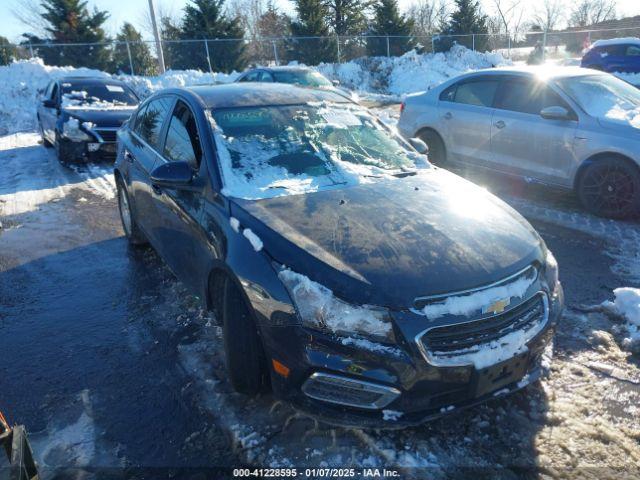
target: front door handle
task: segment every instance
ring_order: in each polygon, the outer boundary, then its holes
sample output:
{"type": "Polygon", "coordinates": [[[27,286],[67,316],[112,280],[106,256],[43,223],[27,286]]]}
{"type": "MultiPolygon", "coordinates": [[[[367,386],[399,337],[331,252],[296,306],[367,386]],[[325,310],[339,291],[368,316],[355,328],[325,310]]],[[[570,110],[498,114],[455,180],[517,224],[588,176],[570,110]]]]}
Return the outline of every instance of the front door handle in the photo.
{"type": "Polygon", "coordinates": [[[499,129],[503,129],[506,125],[504,121],[500,120],[494,123],[495,127],[499,129]]]}
{"type": "Polygon", "coordinates": [[[448,120],[452,118],[452,116],[451,112],[446,112],[444,115],[444,119],[448,120]]]}
{"type": "Polygon", "coordinates": [[[154,193],[158,195],[160,195],[162,194],[162,190],[161,190],[160,186],[156,185],[157,184],[152,184],[151,186],[154,193]]]}
{"type": "Polygon", "coordinates": [[[124,155],[125,159],[130,163],[133,163],[134,159],[130,152],[127,150],[125,150],[124,155]]]}

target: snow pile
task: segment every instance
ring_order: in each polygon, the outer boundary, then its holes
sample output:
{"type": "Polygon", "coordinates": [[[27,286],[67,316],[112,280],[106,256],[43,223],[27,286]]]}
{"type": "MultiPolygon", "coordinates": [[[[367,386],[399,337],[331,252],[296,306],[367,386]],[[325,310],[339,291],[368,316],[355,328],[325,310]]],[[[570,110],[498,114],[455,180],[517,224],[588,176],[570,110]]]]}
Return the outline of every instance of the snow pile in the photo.
{"type": "Polygon", "coordinates": [[[62,108],[69,110],[114,110],[118,109],[131,110],[135,109],[135,106],[122,102],[113,101],[113,102],[102,100],[96,97],[89,97],[87,91],[82,90],[80,91],[73,91],[67,94],[63,94],[62,99],[62,108]]]}
{"type": "Polygon", "coordinates": [[[386,320],[386,313],[382,310],[375,310],[371,308],[350,305],[336,298],[331,290],[305,276],[287,269],[279,271],[278,276],[285,285],[291,294],[302,318],[305,322],[310,323],[319,328],[326,329],[335,333],[348,333],[359,332],[366,335],[384,338],[389,337],[392,328],[390,322],[386,320]]]}
{"type": "Polygon", "coordinates": [[[627,44],[634,44],[640,46],[640,38],[634,37],[620,37],[622,38],[604,39],[596,40],[591,46],[590,48],[606,46],[622,45],[627,44]]]}
{"type": "Polygon", "coordinates": [[[609,301],[603,303],[604,308],[616,314],[625,318],[626,322],[625,326],[627,330],[628,335],[623,342],[623,346],[635,350],[640,348],[640,289],[628,287],[614,289],[615,298],[613,302],[609,301]]]}
{"type": "Polygon", "coordinates": [[[142,99],[157,91],[166,88],[171,88],[192,86],[199,85],[209,85],[233,82],[241,73],[234,72],[229,74],[221,73],[207,73],[196,70],[169,70],[162,75],[149,77],[120,75],[115,77],[129,85],[142,99]]]}
{"type": "Polygon", "coordinates": [[[339,80],[343,86],[360,91],[400,95],[427,90],[453,77],[469,71],[512,64],[499,53],[485,53],[475,52],[457,44],[449,52],[421,54],[413,50],[400,57],[365,57],[342,64],[323,64],[318,67],[319,71],[330,79],[339,80]]]}

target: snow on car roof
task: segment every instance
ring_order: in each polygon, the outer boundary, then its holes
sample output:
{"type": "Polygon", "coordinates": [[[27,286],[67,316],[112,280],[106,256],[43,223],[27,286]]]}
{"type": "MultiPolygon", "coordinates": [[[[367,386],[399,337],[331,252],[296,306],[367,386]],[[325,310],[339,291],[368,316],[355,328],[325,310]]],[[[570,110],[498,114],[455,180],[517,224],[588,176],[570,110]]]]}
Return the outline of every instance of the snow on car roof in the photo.
{"type": "Polygon", "coordinates": [[[640,45],[640,38],[634,37],[622,37],[618,38],[603,40],[598,40],[594,42],[591,46],[591,48],[605,46],[617,45],[628,44],[640,45]]]}
{"type": "Polygon", "coordinates": [[[506,74],[525,75],[534,75],[543,78],[555,78],[581,76],[597,73],[602,73],[593,70],[575,66],[542,65],[536,66],[523,65],[521,66],[502,66],[489,69],[484,69],[471,72],[455,78],[458,79],[464,76],[492,75],[502,75],[506,74]]]}

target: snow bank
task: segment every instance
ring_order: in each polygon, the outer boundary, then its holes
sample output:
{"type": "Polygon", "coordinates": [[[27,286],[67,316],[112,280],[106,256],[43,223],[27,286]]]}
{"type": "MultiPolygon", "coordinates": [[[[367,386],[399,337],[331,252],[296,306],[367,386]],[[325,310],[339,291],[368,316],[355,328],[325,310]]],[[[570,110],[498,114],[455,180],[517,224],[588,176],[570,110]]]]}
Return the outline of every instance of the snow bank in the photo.
{"type": "Polygon", "coordinates": [[[319,71],[330,79],[339,80],[343,86],[359,91],[400,95],[427,90],[452,77],[469,71],[511,64],[510,60],[505,59],[500,53],[481,53],[470,50],[462,46],[456,45],[449,52],[430,54],[419,54],[413,50],[400,57],[365,57],[342,64],[322,64],[318,67],[319,71]]]}
{"type": "Polygon", "coordinates": [[[634,350],[640,346],[640,288],[623,287],[614,290],[615,298],[613,302],[609,301],[603,303],[603,307],[625,318],[626,322],[625,326],[629,336],[623,340],[623,346],[628,347],[634,350]]]}

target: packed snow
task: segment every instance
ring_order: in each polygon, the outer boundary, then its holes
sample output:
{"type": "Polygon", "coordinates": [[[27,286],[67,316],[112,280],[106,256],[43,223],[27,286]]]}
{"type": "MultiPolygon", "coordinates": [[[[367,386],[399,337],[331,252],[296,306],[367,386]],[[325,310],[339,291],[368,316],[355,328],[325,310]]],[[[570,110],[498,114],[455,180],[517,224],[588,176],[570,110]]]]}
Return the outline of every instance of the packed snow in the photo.
{"type": "Polygon", "coordinates": [[[596,47],[609,46],[629,44],[640,45],[640,38],[634,37],[619,37],[621,38],[605,39],[596,40],[591,46],[591,48],[596,47]]]}
{"type": "Polygon", "coordinates": [[[62,108],[69,110],[132,110],[136,107],[124,102],[112,101],[106,101],[96,97],[90,97],[86,91],[81,90],[79,91],[73,91],[62,95],[62,108]]]}
{"type": "Polygon", "coordinates": [[[288,269],[283,269],[277,275],[287,287],[292,296],[301,317],[307,322],[311,323],[317,327],[328,330],[334,333],[350,334],[354,332],[385,339],[390,335],[392,330],[391,324],[386,318],[386,314],[383,310],[372,307],[350,305],[336,298],[331,290],[305,276],[288,269]]]}
{"type": "Polygon", "coordinates": [[[627,337],[623,340],[623,345],[632,349],[638,348],[640,341],[640,288],[622,287],[614,290],[615,298],[613,302],[607,301],[603,303],[603,307],[613,312],[622,317],[626,320],[625,326],[627,331],[627,337]]]}
{"type": "Polygon", "coordinates": [[[239,233],[240,225],[240,224],[239,220],[233,217],[230,217],[230,224],[233,230],[237,233],[239,233]]]}
{"type": "Polygon", "coordinates": [[[249,230],[248,228],[243,230],[243,236],[248,239],[256,253],[257,252],[261,251],[263,247],[263,243],[259,237],[250,229],[249,230]]]}

